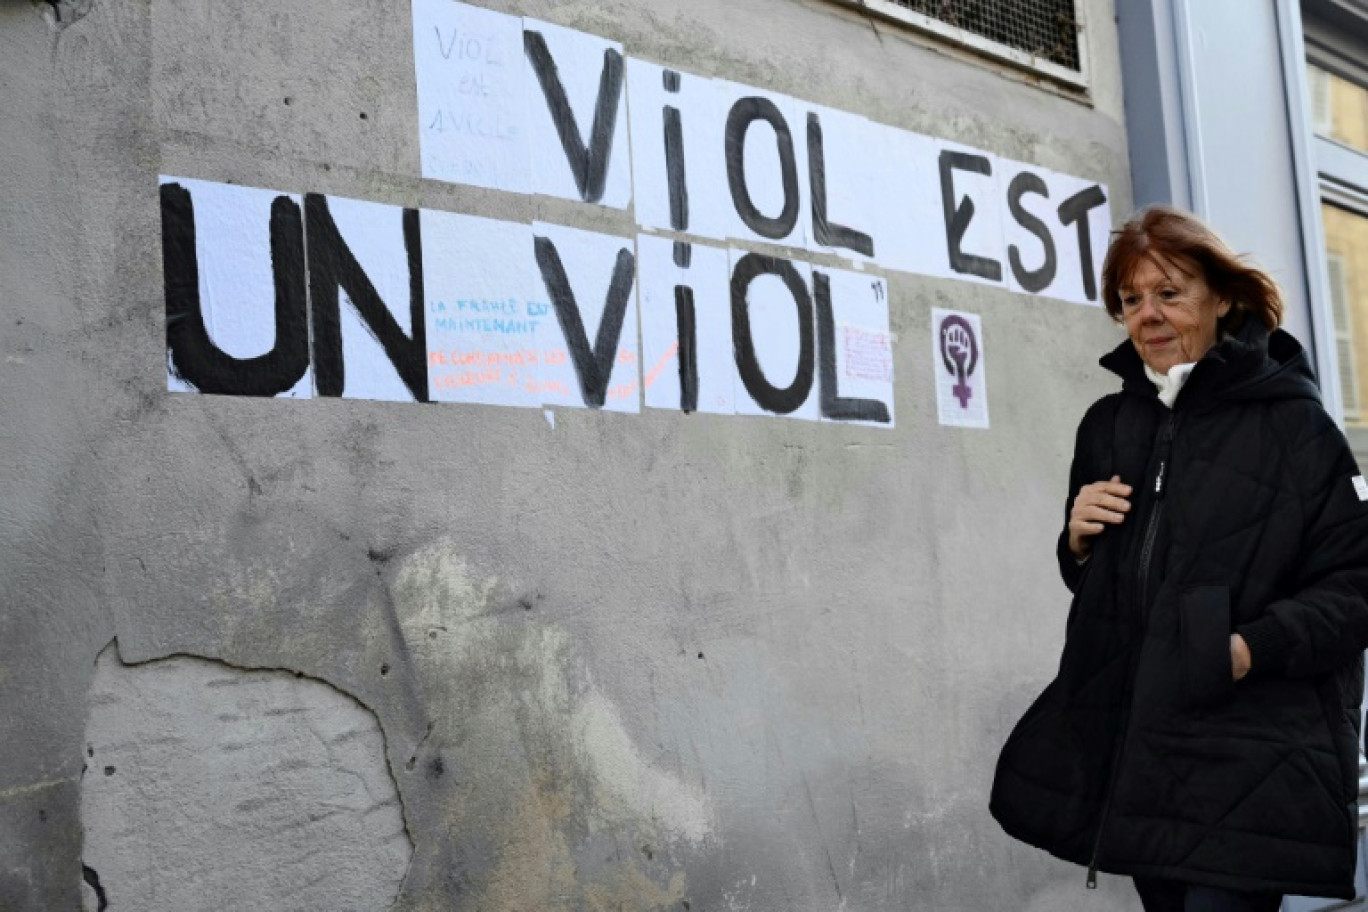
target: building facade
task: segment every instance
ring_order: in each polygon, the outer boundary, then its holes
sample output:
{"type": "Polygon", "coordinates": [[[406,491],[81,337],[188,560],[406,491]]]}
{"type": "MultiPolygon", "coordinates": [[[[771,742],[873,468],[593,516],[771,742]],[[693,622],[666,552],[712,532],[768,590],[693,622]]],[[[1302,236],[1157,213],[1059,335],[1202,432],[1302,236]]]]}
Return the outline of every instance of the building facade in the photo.
{"type": "Polygon", "coordinates": [[[1123,336],[1099,305],[1097,276],[1109,229],[1138,205],[1165,200],[1192,207],[1277,275],[1290,295],[1288,327],[1314,351],[1329,402],[1355,440],[1368,423],[1364,12],[1351,0],[1025,0],[1013,3],[900,0],[605,0],[344,0],[316,8],[248,2],[59,0],[0,4],[1,428],[8,466],[1,520],[0,907],[18,909],[925,910],[1139,908],[1124,878],[1085,891],[1083,872],[1008,840],[986,812],[996,748],[1055,669],[1068,603],[1053,556],[1076,421],[1113,380],[1095,362],[1123,336]]]}

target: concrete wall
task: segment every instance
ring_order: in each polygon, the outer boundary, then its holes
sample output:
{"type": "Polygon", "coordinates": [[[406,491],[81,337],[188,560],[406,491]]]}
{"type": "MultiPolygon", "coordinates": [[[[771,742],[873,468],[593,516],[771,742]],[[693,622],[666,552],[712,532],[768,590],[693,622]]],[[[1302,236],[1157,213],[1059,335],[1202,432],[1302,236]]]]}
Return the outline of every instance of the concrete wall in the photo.
{"type": "MultiPolygon", "coordinates": [[[[1067,603],[1052,557],[1075,421],[1111,384],[1094,362],[1120,335],[1099,310],[960,281],[889,272],[897,428],[647,411],[631,416],[562,408],[553,427],[539,410],[324,399],[297,401],[167,393],[158,174],[634,234],[629,212],[420,180],[409,4],[370,0],[315,4],[162,0],[54,4],[0,1],[0,453],[0,707],[0,906],[7,909],[378,908],[426,909],[1053,910],[1084,906],[1083,873],[1008,840],[985,812],[993,761],[1010,726],[1054,671],[1067,603]],[[982,317],[992,428],[980,431],[937,424],[930,308],[972,311],[982,317]]],[[[489,1],[487,5],[622,41],[629,53],[703,75],[725,77],[1106,184],[1116,216],[1129,208],[1128,168],[1111,2],[1085,2],[1092,95],[1084,104],[821,0],[489,1]]],[[[1088,909],[1133,908],[1126,884],[1108,878],[1088,909]]]]}

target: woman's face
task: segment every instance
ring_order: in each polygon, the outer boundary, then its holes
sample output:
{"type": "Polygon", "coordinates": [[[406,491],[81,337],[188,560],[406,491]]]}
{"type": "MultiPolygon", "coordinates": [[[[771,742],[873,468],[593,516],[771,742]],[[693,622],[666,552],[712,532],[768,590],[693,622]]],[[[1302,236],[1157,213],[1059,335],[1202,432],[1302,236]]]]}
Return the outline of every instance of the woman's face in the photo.
{"type": "Polygon", "coordinates": [[[1207,285],[1196,263],[1184,262],[1181,267],[1162,255],[1152,254],[1140,260],[1129,279],[1119,287],[1123,318],[1129,337],[1144,363],[1163,375],[1174,365],[1198,361],[1216,342],[1218,336],[1217,321],[1229,311],[1229,302],[1219,300],[1207,285]]]}

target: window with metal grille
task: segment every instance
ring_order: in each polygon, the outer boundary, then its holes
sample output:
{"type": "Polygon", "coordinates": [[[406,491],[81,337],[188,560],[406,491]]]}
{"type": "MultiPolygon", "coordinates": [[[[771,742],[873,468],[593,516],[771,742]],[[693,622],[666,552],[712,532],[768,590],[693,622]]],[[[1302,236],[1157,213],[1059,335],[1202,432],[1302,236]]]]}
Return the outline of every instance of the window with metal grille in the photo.
{"type": "Polygon", "coordinates": [[[888,0],[898,6],[1076,71],[1080,69],[1077,20],[1074,0],[888,0]]]}
{"type": "Polygon", "coordinates": [[[899,24],[976,53],[1044,77],[1071,90],[1086,90],[1089,83],[1085,34],[1074,0],[833,0],[844,5],[899,24]]]}

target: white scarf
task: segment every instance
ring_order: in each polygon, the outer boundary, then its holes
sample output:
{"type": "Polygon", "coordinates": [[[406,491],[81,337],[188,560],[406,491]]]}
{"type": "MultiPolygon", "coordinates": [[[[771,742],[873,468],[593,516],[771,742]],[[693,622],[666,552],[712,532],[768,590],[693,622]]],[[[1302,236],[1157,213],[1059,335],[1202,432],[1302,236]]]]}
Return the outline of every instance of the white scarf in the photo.
{"type": "Polygon", "coordinates": [[[1178,395],[1189,376],[1195,366],[1194,362],[1172,366],[1167,375],[1160,374],[1146,364],[1144,369],[1147,376],[1158,389],[1158,398],[1171,410],[1178,395]]]}

